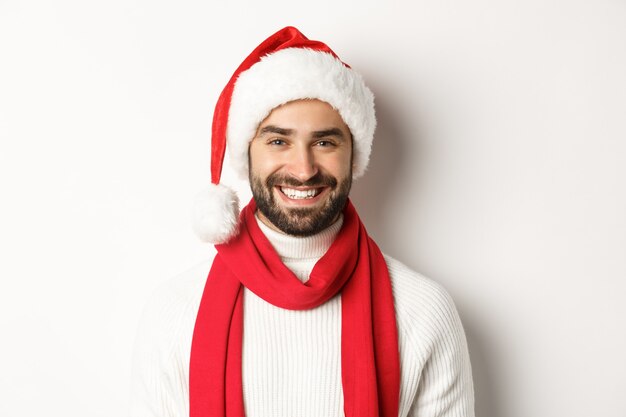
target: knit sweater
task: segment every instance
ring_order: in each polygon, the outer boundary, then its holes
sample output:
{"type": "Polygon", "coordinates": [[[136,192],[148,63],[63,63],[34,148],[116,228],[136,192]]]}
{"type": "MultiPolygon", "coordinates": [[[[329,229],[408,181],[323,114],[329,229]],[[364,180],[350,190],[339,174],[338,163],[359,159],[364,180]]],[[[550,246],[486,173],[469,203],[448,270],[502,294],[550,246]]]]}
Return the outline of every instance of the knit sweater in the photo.
{"type": "MultiPolygon", "coordinates": [[[[270,304],[244,288],[244,328],[242,362],[242,378],[246,417],[343,417],[343,399],[341,379],[341,296],[337,295],[322,305],[310,310],[299,311],[285,310],[270,304]]],[[[473,388],[470,364],[464,332],[453,302],[441,286],[406,267],[389,256],[385,256],[391,279],[398,331],[401,374],[399,417],[474,417],[473,388]]],[[[131,386],[131,417],[187,417],[189,413],[189,394],[188,387],[189,361],[194,325],[205,282],[213,260],[209,260],[180,275],[158,289],[145,309],[136,339],[131,386]]],[[[274,231],[259,221],[259,225],[285,264],[304,283],[318,259],[327,251],[342,226],[341,219],[320,233],[310,237],[293,237],[274,231]]]]}

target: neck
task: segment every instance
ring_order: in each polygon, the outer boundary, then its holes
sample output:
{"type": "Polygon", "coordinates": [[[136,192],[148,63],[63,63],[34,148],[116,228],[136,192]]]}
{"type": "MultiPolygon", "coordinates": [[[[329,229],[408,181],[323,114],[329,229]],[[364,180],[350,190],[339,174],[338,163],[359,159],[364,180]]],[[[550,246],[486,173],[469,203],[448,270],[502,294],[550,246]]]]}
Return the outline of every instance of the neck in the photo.
{"type": "Polygon", "coordinates": [[[340,215],[335,222],[325,229],[314,235],[303,237],[288,235],[265,223],[259,212],[256,215],[257,222],[261,230],[266,236],[284,263],[286,263],[291,260],[314,259],[318,259],[325,254],[335,239],[343,223],[343,215],[340,215]]]}

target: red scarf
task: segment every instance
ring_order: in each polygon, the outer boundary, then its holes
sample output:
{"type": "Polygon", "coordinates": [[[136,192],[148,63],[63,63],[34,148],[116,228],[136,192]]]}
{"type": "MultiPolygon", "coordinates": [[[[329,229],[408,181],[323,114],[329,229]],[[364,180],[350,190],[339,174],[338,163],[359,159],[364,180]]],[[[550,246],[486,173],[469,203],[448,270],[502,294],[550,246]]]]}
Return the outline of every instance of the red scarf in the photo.
{"type": "Polygon", "coordinates": [[[400,368],[395,315],[389,275],[382,253],[366,231],[350,201],[345,205],[343,226],[328,251],[315,265],[307,282],[303,283],[285,266],[259,227],[254,216],[256,205],[252,200],[242,211],[239,235],[227,244],[215,245],[218,252],[210,270],[195,323],[190,362],[190,417],[244,417],[242,384],[243,285],[270,304],[286,309],[301,310],[314,308],[324,303],[341,291],[342,310],[341,361],[345,417],[398,417],[400,368]]]}

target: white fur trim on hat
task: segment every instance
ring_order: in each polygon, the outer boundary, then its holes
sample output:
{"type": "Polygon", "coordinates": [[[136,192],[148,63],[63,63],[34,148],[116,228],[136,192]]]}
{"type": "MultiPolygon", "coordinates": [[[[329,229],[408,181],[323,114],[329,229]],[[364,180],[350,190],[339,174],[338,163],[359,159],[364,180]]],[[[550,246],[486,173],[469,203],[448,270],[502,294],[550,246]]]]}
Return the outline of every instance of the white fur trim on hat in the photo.
{"type": "Polygon", "coordinates": [[[287,48],[268,55],[240,75],[235,85],[230,106],[227,131],[227,143],[232,166],[241,178],[248,179],[248,145],[255,135],[259,125],[274,108],[291,101],[302,99],[318,99],[328,103],[337,110],[353,136],[353,179],[362,176],[368,164],[376,123],[373,94],[364,83],[360,74],[349,68],[331,54],[304,48],[287,48]]]}
{"type": "Polygon", "coordinates": [[[215,244],[225,243],[238,234],[239,201],[237,195],[233,189],[221,184],[210,184],[208,187],[197,195],[194,204],[192,214],[192,219],[193,229],[197,236],[203,241],[215,244]]]}

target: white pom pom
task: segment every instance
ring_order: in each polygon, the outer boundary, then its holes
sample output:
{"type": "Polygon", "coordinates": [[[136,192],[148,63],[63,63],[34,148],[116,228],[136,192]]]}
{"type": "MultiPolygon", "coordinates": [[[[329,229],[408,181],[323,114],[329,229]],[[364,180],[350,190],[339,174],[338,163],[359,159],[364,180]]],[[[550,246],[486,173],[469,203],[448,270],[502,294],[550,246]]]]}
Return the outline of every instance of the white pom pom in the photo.
{"type": "Polygon", "coordinates": [[[215,244],[225,243],[238,233],[239,201],[235,191],[228,187],[220,184],[210,184],[207,188],[197,195],[195,200],[192,214],[193,228],[197,236],[203,241],[215,244]]]}

